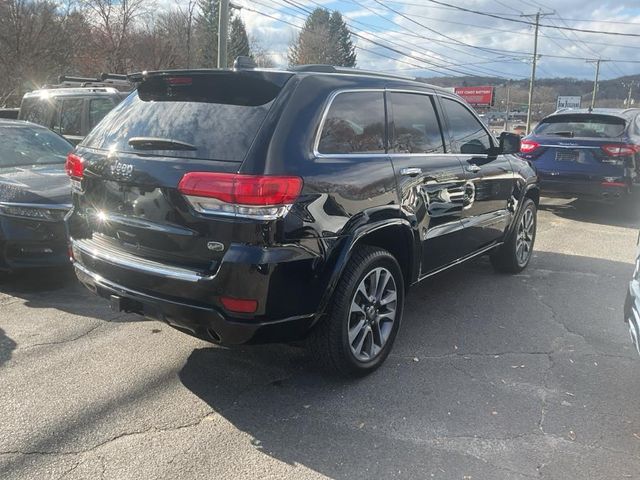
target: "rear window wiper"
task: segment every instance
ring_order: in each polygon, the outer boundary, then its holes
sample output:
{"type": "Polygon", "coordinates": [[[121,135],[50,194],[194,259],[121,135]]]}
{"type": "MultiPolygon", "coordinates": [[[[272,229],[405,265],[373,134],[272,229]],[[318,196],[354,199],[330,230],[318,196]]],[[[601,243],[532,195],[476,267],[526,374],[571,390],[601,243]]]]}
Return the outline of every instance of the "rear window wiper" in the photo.
{"type": "Polygon", "coordinates": [[[128,140],[129,145],[136,149],[143,150],[188,150],[193,151],[197,150],[197,147],[191,144],[177,140],[164,138],[148,137],[133,137],[128,140]]]}

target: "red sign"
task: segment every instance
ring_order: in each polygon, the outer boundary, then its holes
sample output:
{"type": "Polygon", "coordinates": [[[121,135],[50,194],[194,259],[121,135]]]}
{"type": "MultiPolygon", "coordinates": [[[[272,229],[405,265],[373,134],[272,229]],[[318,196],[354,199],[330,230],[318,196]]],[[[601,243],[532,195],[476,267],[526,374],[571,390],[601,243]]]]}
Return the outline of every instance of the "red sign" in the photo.
{"type": "Polygon", "coordinates": [[[465,100],[472,106],[477,107],[490,107],[493,103],[493,99],[494,87],[490,86],[479,86],[477,87],[454,87],[454,92],[465,100]]]}

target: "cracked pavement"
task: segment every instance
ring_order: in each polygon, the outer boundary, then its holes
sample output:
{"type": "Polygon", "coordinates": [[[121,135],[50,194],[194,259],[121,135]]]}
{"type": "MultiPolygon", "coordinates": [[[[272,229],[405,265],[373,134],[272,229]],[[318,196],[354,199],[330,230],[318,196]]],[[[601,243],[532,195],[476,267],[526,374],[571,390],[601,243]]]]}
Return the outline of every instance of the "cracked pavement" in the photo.
{"type": "Polygon", "coordinates": [[[416,285],[408,295],[403,324],[392,353],[383,369],[359,381],[337,380],[316,370],[300,347],[273,345],[226,349],[191,338],[160,323],[110,312],[107,304],[79,287],[69,271],[13,275],[0,280],[0,479],[20,479],[333,478],[546,479],[586,478],[591,479],[640,478],[640,360],[632,349],[621,313],[634,255],[638,223],[637,212],[621,212],[612,207],[545,199],[540,213],[536,255],[528,269],[518,276],[496,275],[483,258],[416,285]]]}

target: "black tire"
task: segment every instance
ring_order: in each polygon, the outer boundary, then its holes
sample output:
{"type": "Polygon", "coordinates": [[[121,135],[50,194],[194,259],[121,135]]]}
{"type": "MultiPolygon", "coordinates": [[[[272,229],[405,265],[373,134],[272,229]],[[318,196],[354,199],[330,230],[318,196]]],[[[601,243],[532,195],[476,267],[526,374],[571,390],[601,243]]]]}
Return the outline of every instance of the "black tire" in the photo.
{"type": "Polygon", "coordinates": [[[526,197],[516,219],[515,224],[504,244],[490,255],[491,262],[495,270],[502,273],[508,273],[513,274],[518,273],[525,269],[529,263],[533,254],[533,250],[535,242],[537,226],[537,208],[533,200],[526,197]],[[532,221],[532,233],[526,235],[530,242],[527,255],[520,255],[519,246],[519,238],[523,233],[523,228],[527,230],[523,223],[523,219],[530,214],[532,221]]]}
{"type": "Polygon", "coordinates": [[[328,370],[345,376],[354,377],[363,376],[372,372],[384,362],[392,347],[401,321],[404,301],[404,282],[402,272],[397,261],[388,251],[376,247],[362,246],[355,249],[336,287],[329,310],[312,331],[308,340],[308,348],[316,363],[328,370]],[[387,279],[380,293],[380,298],[387,294],[384,300],[391,304],[388,299],[393,297],[393,292],[384,290],[391,284],[391,277],[395,288],[395,316],[390,326],[388,320],[379,320],[388,314],[389,308],[376,301],[359,312],[352,310],[352,303],[362,303],[366,297],[363,292],[373,285],[369,279],[379,271],[381,279],[387,279]],[[354,351],[362,337],[354,337],[355,347],[349,342],[349,330],[356,331],[363,320],[366,324],[358,330],[372,340],[369,344],[367,339],[360,346],[360,359],[354,351]],[[363,359],[365,345],[372,345],[371,350],[379,348],[369,360],[363,359]],[[387,339],[381,343],[381,348],[372,344],[383,338],[387,339]],[[362,283],[364,290],[358,290],[362,283]],[[376,310],[375,303],[380,304],[376,310]],[[379,321],[376,327],[376,317],[379,321]]]}

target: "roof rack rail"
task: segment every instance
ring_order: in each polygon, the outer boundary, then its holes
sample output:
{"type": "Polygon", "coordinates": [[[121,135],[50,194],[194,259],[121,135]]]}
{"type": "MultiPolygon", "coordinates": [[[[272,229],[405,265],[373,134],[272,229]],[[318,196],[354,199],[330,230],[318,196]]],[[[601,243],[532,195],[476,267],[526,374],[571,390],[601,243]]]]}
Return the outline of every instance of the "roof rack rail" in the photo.
{"type": "Polygon", "coordinates": [[[58,84],[47,84],[42,87],[44,89],[54,89],[74,87],[113,87],[120,90],[133,90],[133,84],[127,80],[127,75],[103,73],[96,77],[85,77],[64,75],[58,76],[58,84]]]}
{"type": "Polygon", "coordinates": [[[340,67],[324,64],[310,64],[306,65],[301,65],[289,68],[291,71],[300,72],[334,73],[343,74],[365,75],[386,78],[390,78],[414,81],[421,81],[414,77],[406,76],[383,72],[346,67],[340,67]]]}

